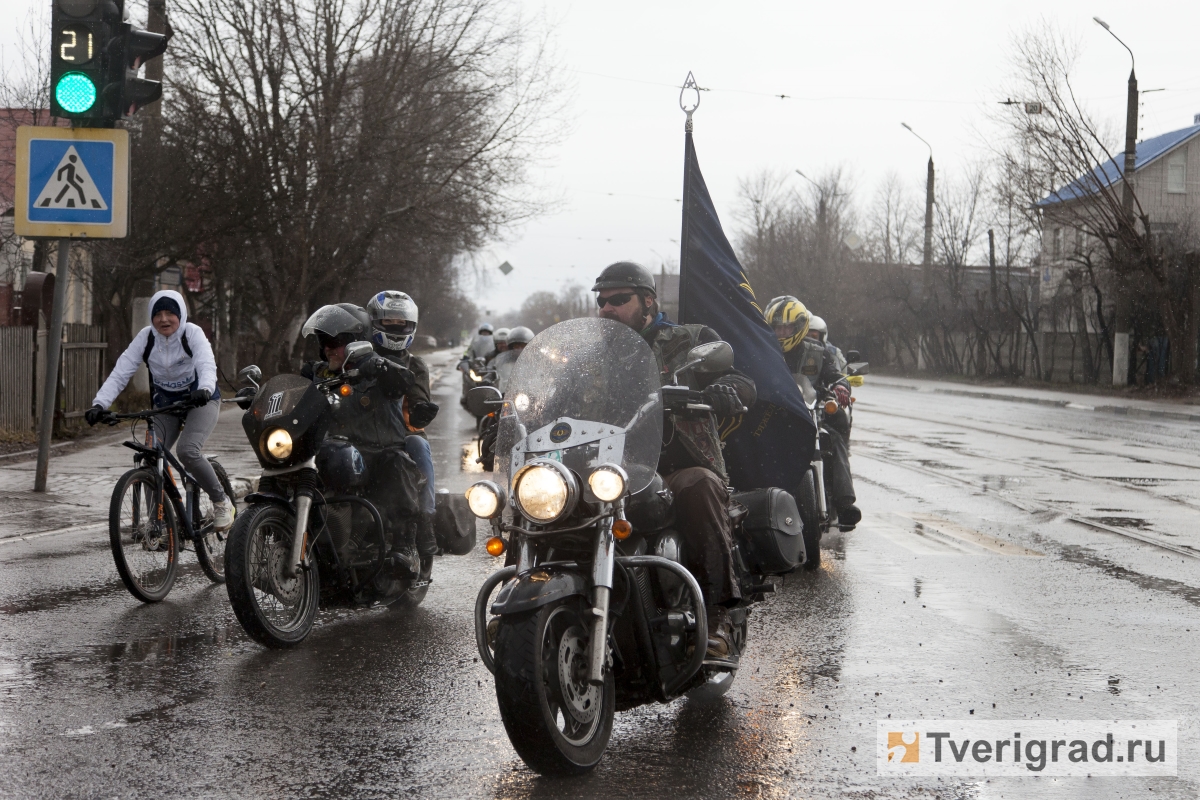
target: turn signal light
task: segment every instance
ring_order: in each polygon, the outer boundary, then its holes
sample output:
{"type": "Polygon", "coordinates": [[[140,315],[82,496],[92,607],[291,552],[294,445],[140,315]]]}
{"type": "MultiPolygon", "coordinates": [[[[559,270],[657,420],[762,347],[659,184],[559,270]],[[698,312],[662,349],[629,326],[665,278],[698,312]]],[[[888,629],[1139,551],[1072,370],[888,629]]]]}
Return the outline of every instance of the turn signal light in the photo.
{"type": "Polygon", "coordinates": [[[486,543],[486,549],[488,553],[494,557],[500,557],[505,551],[505,541],[500,537],[490,537],[486,543]]]}
{"type": "Polygon", "coordinates": [[[626,520],[620,519],[613,522],[613,535],[618,540],[625,540],[631,535],[633,530],[631,523],[626,520]]]}
{"type": "Polygon", "coordinates": [[[824,406],[824,413],[827,415],[833,415],[837,413],[839,409],[838,403],[834,400],[828,400],[824,406]]]}
{"type": "Polygon", "coordinates": [[[353,391],[352,387],[348,384],[342,384],[338,389],[338,393],[343,397],[349,397],[353,391]]]}

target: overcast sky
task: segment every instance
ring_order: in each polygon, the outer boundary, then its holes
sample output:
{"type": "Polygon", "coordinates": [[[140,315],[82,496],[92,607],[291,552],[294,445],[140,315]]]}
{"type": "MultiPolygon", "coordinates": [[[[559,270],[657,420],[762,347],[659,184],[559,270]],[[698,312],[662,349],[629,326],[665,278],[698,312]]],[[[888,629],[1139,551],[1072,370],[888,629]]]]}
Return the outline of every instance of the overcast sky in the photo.
{"type": "MultiPolygon", "coordinates": [[[[923,191],[926,148],[899,125],[904,120],[932,144],[939,176],[950,176],[965,163],[986,155],[984,115],[991,104],[1001,100],[1013,34],[1049,19],[1082,43],[1076,87],[1098,116],[1123,126],[1128,55],[1091,17],[1103,17],[1137,55],[1140,88],[1168,90],[1143,95],[1141,138],[1187,126],[1200,111],[1200,61],[1195,56],[1200,4],[1179,2],[1116,3],[1109,0],[1007,0],[1001,3],[929,2],[836,3],[622,0],[523,0],[524,14],[549,17],[558,61],[571,88],[568,135],[532,172],[539,185],[563,201],[554,212],[524,226],[477,256],[488,282],[473,288],[482,307],[496,313],[517,306],[531,291],[589,282],[605,264],[627,257],[657,269],[663,258],[678,259],[684,116],[678,105],[678,87],[690,69],[707,91],[695,116],[695,139],[702,169],[731,239],[737,180],[767,167],[816,175],[840,164],[850,171],[859,204],[866,204],[882,177],[893,170],[916,192],[923,191]],[[516,268],[506,278],[494,268],[505,260],[516,268]]],[[[24,10],[50,1],[5,0],[6,18],[21,18],[24,10]]],[[[5,60],[11,59],[15,35],[12,24],[0,27],[5,60]]]]}

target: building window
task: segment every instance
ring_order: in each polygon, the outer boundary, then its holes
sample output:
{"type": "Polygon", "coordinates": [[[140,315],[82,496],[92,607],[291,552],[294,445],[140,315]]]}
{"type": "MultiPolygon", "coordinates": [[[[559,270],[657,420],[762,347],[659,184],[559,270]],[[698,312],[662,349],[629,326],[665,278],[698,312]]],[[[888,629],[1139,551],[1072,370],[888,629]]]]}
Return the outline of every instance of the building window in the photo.
{"type": "Polygon", "coordinates": [[[1187,147],[1178,150],[1168,156],[1167,165],[1167,193],[1186,193],[1186,163],[1187,147]]]}
{"type": "Polygon", "coordinates": [[[1075,236],[1074,253],[1077,255],[1081,255],[1084,250],[1083,230],[1080,228],[1075,229],[1075,236]]]}
{"type": "Polygon", "coordinates": [[[1063,252],[1063,228],[1059,227],[1054,229],[1052,243],[1052,254],[1055,259],[1061,259],[1063,252]]]}

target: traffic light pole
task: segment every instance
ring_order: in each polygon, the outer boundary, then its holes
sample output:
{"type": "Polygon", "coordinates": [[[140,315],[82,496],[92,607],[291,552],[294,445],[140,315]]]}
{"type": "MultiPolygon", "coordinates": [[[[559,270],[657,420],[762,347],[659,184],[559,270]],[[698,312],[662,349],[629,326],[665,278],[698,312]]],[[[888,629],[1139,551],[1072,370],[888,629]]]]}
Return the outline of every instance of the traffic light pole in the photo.
{"type": "Polygon", "coordinates": [[[65,301],[69,272],[69,256],[71,239],[58,239],[58,250],[52,311],[46,341],[47,350],[44,361],[45,367],[44,385],[38,427],[38,450],[34,492],[46,492],[49,454],[57,402],[63,321],[65,313],[65,301]]]}

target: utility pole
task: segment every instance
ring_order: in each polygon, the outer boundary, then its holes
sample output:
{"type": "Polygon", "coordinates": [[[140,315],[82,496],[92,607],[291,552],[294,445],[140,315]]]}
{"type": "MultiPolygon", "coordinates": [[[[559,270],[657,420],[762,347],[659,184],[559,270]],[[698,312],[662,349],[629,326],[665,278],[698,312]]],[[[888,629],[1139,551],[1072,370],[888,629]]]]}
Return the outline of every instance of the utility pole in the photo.
{"type": "Polygon", "coordinates": [[[935,190],[935,170],[932,149],[931,145],[910,126],[903,121],[901,125],[926,145],[929,150],[929,158],[927,166],[927,176],[923,256],[922,264],[923,268],[922,273],[924,292],[924,299],[928,299],[931,293],[932,279],[932,253],[933,217],[935,190]]]}
{"type": "MultiPolygon", "coordinates": [[[[1120,253],[1124,260],[1129,260],[1133,253],[1128,243],[1136,236],[1134,210],[1134,175],[1136,167],[1136,147],[1139,98],[1138,94],[1134,55],[1129,47],[1113,32],[1108,24],[1098,17],[1093,20],[1102,27],[1128,51],[1131,58],[1131,70],[1128,78],[1126,136],[1124,159],[1122,203],[1123,217],[1122,224],[1128,226],[1125,236],[1121,237],[1120,253]]],[[[1114,386],[1127,386],[1130,355],[1131,301],[1128,276],[1118,274],[1115,281],[1113,363],[1112,382],[1114,386]]],[[[1127,272],[1130,266],[1127,262],[1124,266],[1127,272]]]]}
{"type": "Polygon", "coordinates": [[[61,344],[65,306],[65,298],[69,274],[69,256],[71,239],[61,238],[58,242],[57,262],[52,310],[46,339],[45,372],[44,386],[38,424],[38,450],[35,474],[34,492],[45,492],[47,484],[49,455],[58,397],[59,369],[61,358],[61,344]]]}

